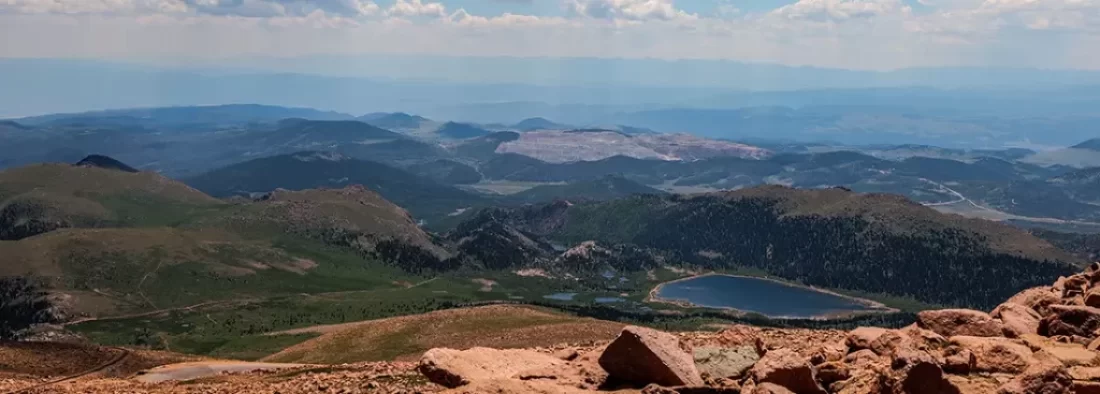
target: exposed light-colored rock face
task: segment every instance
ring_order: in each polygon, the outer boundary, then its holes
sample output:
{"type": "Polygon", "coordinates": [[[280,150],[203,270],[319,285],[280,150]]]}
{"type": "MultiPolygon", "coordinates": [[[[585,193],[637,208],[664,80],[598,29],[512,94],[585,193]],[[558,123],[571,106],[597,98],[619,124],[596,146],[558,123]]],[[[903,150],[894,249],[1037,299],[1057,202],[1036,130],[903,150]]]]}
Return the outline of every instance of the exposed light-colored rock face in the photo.
{"type": "Polygon", "coordinates": [[[697,347],[693,349],[694,360],[700,372],[712,378],[739,378],[758,361],[760,357],[753,346],[742,346],[734,348],[712,347],[697,347]]]}
{"type": "Polygon", "coordinates": [[[683,134],[628,135],[614,131],[587,131],[538,131],[521,133],[519,139],[499,144],[496,153],[514,153],[553,163],[580,161],[596,161],[615,156],[625,156],[639,159],[680,160],[689,161],[714,157],[764,158],[772,153],[759,147],[726,141],[714,140],[683,134]]]}
{"type": "Polygon", "coordinates": [[[655,383],[666,386],[687,385],[691,386],[704,384],[691,355],[681,349],[679,340],[673,335],[644,327],[628,326],[622,332],[607,348],[599,359],[599,363],[613,378],[640,385],[655,383]]]}
{"type": "Polygon", "coordinates": [[[475,381],[510,378],[525,371],[549,368],[562,365],[564,361],[553,356],[528,350],[508,349],[475,348],[464,350],[437,348],[426,352],[421,359],[418,369],[432,382],[448,387],[456,387],[465,385],[475,381]]]}

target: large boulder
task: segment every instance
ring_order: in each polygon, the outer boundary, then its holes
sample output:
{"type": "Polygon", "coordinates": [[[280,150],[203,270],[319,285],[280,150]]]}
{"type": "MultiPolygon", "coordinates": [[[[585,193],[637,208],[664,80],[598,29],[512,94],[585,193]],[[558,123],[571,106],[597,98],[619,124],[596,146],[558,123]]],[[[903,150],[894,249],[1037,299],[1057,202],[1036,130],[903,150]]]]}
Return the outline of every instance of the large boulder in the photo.
{"type": "Polygon", "coordinates": [[[998,390],[998,394],[1066,394],[1071,393],[1072,380],[1063,365],[1041,363],[1027,369],[1005,384],[998,390]]]}
{"type": "Polygon", "coordinates": [[[1100,308],[1069,305],[1051,305],[1049,309],[1050,313],[1040,321],[1038,331],[1040,335],[1047,336],[1063,335],[1068,336],[1078,336],[1088,338],[1096,338],[1095,331],[1100,328],[1100,308]]]}
{"type": "Polygon", "coordinates": [[[922,328],[916,324],[912,324],[899,330],[900,332],[909,336],[914,341],[917,348],[923,350],[939,349],[947,344],[947,340],[945,337],[930,330],[922,328]]]}
{"type": "Polygon", "coordinates": [[[935,357],[924,351],[909,349],[900,349],[895,354],[891,364],[892,371],[890,379],[894,393],[917,394],[945,394],[958,393],[956,388],[944,379],[944,374],[935,357]]]}
{"type": "Polygon", "coordinates": [[[829,361],[816,366],[815,367],[816,379],[824,385],[828,385],[834,382],[850,379],[850,371],[848,365],[839,361],[829,361]]]}
{"type": "Polygon", "coordinates": [[[792,350],[786,349],[777,349],[767,353],[752,367],[751,374],[757,384],[771,383],[781,386],[797,394],[822,394],[826,393],[816,380],[814,371],[808,360],[792,350]]]}
{"type": "Polygon", "coordinates": [[[561,385],[554,382],[533,380],[503,379],[476,380],[468,384],[441,392],[441,394],[484,394],[488,393],[499,394],[580,394],[591,393],[591,391],[561,385]]]}
{"type": "Polygon", "coordinates": [[[785,387],[775,384],[771,383],[763,383],[754,387],[752,391],[746,394],[799,394],[790,390],[785,387]]]}
{"type": "Polygon", "coordinates": [[[761,358],[753,345],[730,348],[702,346],[693,348],[694,363],[700,372],[712,378],[739,378],[761,358]]]}
{"type": "Polygon", "coordinates": [[[852,372],[852,375],[849,379],[835,382],[829,386],[831,392],[838,394],[883,394],[888,392],[884,381],[885,376],[874,370],[857,370],[852,372]]]}
{"type": "Polygon", "coordinates": [[[888,329],[877,327],[858,327],[858,328],[851,330],[846,337],[846,343],[849,348],[853,350],[866,349],[870,349],[871,343],[881,335],[889,331],[888,329]]]}
{"type": "Polygon", "coordinates": [[[1100,354],[1079,344],[1058,342],[1043,336],[1032,334],[1021,337],[1025,344],[1030,347],[1033,352],[1039,353],[1057,360],[1060,363],[1066,366],[1095,366],[1100,359],[1100,354]]]}
{"type": "Polygon", "coordinates": [[[473,348],[466,350],[459,350],[443,348],[435,348],[426,352],[422,357],[417,369],[432,382],[451,388],[465,385],[475,381],[510,378],[525,371],[549,368],[562,365],[565,361],[547,354],[526,350],[511,349],[473,348]]]}
{"type": "Polygon", "coordinates": [[[861,350],[855,351],[845,356],[844,361],[854,367],[858,367],[862,368],[883,362],[883,359],[879,357],[876,353],[868,349],[861,350]]]}
{"type": "Polygon", "coordinates": [[[890,330],[878,336],[870,345],[870,349],[880,356],[892,356],[902,350],[917,349],[917,344],[912,338],[900,331],[890,330]]]}
{"type": "Polygon", "coordinates": [[[652,329],[628,325],[607,348],[599,358],[599,365],[605,369],[613,379],[642,386],[654,383],[664,386],[700,386],[704,384],[691,355],[680,348],[679,340],[673,335],[652,329]]]}
{"type": "Polygon", "coordinates": [[[993,318],[988,314],[980,311],[965,309],[946,309],[942,310],[929,310],[918,313],[918,324],[923,327],[943,336],[950,337],[954,336],[997,337],[1005,335],[1006,330],[1002,322],[993,318]]]}
{"type": "Polygon", "coordinates": [[[1000,319],[1011,336],[1018,337],[1027,334],[1037,334],[1041,317],[1038,312],[1031,308],[1023,305],[1010,302],[1006,302],[995,308],[991,314],[992,317],[1000,319]]]}
{"type": "Polygon", "coordinates": [[[1026,306],[1045,316],[1048,311],[1048,306],[1060,303],[1060,296],[1050,286],[1042,286],[1024,290],[1009,298],[1005,303],[1012,303],[1026,306]]]}
{"type": "MultiPolygon", "coordinates": [[[[948,350],[949,353],[958,354],[968,350],[974,358],[972,370],[976,372],[1019,373],[1025,370],[1036,361],[1030,348],[1026,345],[1016,340],[1000,337],[983,337],[958,336],[950,338],[950,346],[958,348],[948,350]]],[[[965,361],[969,364],[969,360],[965,361]]]]}

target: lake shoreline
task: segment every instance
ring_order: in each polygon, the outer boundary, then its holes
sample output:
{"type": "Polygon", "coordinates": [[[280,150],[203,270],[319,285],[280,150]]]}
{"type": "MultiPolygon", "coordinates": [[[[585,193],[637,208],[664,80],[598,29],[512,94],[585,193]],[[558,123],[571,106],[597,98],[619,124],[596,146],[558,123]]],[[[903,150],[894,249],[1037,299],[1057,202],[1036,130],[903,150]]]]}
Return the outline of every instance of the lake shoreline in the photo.
{"type": "Polygon", "coordinates": [[[647,302],[668,304],[688,308],[705,308],[729,311],[741,316],[747,315],[751,311],[746,311],[731,307],[718,307],[695,304],[685,300],[663,298],[658,294],[665,285],[711,276],[721,276],[739,278],[762,280],[785,286],[805,289],[849,300],[869,308],[868,310],[811,316],[807,317],[801,316],[773,316],[761,314],[771,319],[793,319],[826,320],[842,318],[868,314],[891,313],[901,312],[899,309],[890,307],[878,301],[842,294],[830,290],[797,284],[767,277],[759,277],[743,275],[728,274],[716,272],[701,273],[660,283],[651,289],[644,301],[647,302]]]}

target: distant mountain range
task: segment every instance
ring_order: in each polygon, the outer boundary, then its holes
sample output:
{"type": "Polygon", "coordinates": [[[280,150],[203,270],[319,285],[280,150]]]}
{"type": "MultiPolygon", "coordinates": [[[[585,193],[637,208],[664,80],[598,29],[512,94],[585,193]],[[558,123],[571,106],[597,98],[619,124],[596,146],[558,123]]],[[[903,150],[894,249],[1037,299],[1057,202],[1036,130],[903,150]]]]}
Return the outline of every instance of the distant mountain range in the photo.
{"type": "MultiPolygon", "coordinates": [[[[1074,175],[1077,168],[1061,164],[1086,165],[1089,157],[1100,163],[1100,152],[1089,148],[1095,139],[1061,150],[1037,152],[1018,148],[1000,150],[945,148],[927,145],[874,145],[856,146],[832,143],[764,143],[759,146],[687,135],[661,134],[619,126],[615,129],[578,129],[494,132],[480,125],[456,122],[439,123],[404,113],[365,114],[365,119],[417,123],[419,129],[393,131],[355,120],[322,120],[279,117],[298,114],[320,117],[344,117],[333,113],[303,109],[245,105],[184,108],[150,108],[40,117],[0,123],[0,168],[40,162],[74,162],[91,154],[103,154],[134,165],[135,169],[156,170],[170,176],[191,178],[246,161],[307,151],[336,153],[344,158],[377,163],[419,180],[411,184],[434,185],[453,191],[450,185],[509,182],[531,183],[508,193],[548,183],[580,184],[611,176],[651,188],[677,192],[701,192],[773,183],[807,188],[842,186],[858,191],[895,193],[957,213],[1015,220],[1050,220],[1088,222],[1100,220],[1095,191],[1087,170],[1074,175]],[[1076,163],[1065,163],[1066,158],[1084,158],[1076,163]]],[[[387,194],[395,190],[378,190],[432,223],[450,211],[484,205],[481,194],[460,190],[462,197],[449,202],[440,199],[426,210],[416,202],[387,194]]],[[[256,184],[239,190],[260,193],[288,185],[256,184]]],[[[555,187],[541,190],[576,197],[575,189],[555,187]]],[[[287,184],[297,189],[336,184],[314,180],[308,184],[287,184]]],[[[532,119],[529,125],[562,126],[545,119],[532,119]]],[[[493,203],[505,203],[489,195],[493,203]]]]}

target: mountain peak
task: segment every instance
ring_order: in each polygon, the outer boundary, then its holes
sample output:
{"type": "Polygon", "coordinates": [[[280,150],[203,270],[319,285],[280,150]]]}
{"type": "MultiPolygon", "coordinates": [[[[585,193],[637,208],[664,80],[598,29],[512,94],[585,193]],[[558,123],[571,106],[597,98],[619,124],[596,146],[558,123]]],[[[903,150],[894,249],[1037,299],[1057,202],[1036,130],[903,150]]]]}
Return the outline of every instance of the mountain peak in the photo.
{"type": "Polygon", "coordinates": [[[139,172],[140,171],[120,161],[104,155],[93,154],[88,156],[73,165],[79,167],[94,167],[120,171],[134,173],[139,172]]]}
{"type": "Polygon", "coordinates": [[[1072,148],[1092,150],[1095,151],[1100,151],[1100,138],[1095,138],[1083,142],[1079,144],[1072,146],[1072,148]]]}
{"type": "Polygon", "coordinates": [[[568,126],[554,122],[548,119],[540,117],[534,117],[525,119],[515,124],[513,127],[522,131],[527,131],[551,129],[563,129],[568,128],[568,126]]]}

